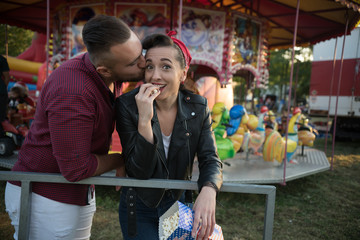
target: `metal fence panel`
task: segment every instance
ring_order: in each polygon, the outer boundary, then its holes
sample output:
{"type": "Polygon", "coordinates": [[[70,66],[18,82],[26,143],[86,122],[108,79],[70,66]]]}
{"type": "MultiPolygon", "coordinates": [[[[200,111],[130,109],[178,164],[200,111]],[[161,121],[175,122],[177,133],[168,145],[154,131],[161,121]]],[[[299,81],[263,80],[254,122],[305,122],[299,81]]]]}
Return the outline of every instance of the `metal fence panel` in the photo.
{"type": "MultiPolygon", "coordinates": [[[[197,182],[181,180],[169,180],[157,179],[141,180],[130,178],[124,178],[104,176],[91,177],[77,182],[69,182],[64,177],[59,174],[24,172],[0,171],[0,181],[22,181],[21,194],[21,206],[20,215],[19,238],[20,240],[24,239],[24,240],[28,239],[30,220],[31,196],[31,182],[38,182],[62,183],[75,184],[89,184],[111,186],[146,187],[153,188],[181,189],[188,190],[198,190],[197,182]]],[[[224,182],[220,190],[221,192],[229,192],[251,194],[262,194],[266,195],[265,212],[263,236],[263,240],[271,240],[272,238],[274,216],[275,206],[276,186],[230,183],[224,182]]]]}

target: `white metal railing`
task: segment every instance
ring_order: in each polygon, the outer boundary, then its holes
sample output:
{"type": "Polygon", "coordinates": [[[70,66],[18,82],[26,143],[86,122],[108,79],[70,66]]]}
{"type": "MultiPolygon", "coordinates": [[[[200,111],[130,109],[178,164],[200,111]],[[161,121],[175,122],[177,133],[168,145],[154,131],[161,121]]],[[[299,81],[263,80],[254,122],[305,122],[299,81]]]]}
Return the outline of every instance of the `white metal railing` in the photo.
{"type": "MultiPolygon", "coordinates": [[[[31,186],[32,182],[66,183],[71,184],[89,184],[111,186],[145,187],[152,188],[182,189],[187,190],[198,190],[197,182],[193,181],[177,180],[169,180],[157,179],[141,180],[130,178],[124,178],[104,176],[91,177],[77,182],[69,182],[61,174],[40,173],[22,172],[4,171],[0,171],[0,181],[21,181],[21,198],[19,230],[18,240],[27,240],[28,238],[30,222],[31,186]]],[[[265,211],[263,235],[263,240],[271,240],[272,238],[274,216],[275,206],[276,186],[230,183],[225,182],[222,186],[220,192],[228,192],[254,194],[262,194],[266,195],[265,211]]]]}

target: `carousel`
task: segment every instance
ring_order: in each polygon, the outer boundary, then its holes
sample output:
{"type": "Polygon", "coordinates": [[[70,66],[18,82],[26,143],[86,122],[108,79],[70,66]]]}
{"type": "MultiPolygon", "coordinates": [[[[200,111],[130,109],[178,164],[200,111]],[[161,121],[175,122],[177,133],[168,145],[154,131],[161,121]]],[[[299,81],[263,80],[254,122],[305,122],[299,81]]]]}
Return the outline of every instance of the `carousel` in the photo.
{"type": "MultiPolygon", "coordinates": [[[[81,34],[84,24],[91,18],[99,14],[112,15],[125,21],[141,39],[150,34],[157,33],[166,33],[170,30],[176,30],[179,38],[187,45],[193,58],[186,85],[208,99],[209,106],[212,110],[213,128],[220,158],[224,164],[224,181],[242,183],[282,183],[331,169],[330,163],[324,152],[312,148],[315,138],[314,130],[309,126],[307,117],[297,107],[290,111],[290,101],[288,107],[286,125],[282,135],[278,130],[274,112],[264,106],[257,111],[251,106],[236,101],[240,96],[234,92],[233,78],[240,76],[246,79],[245,92],[250,94],[255,88],[266,89],[269,79],[269,50],[280,47],[305,46],[335,37],[348,34],[356,25],[360,18],[359,2],[347,0],[325,1],[319,0],[287,1],[268,0],[238,1],[186,0],[127,1],[103,1],[81,0],[74,1],[42,0],[10,1],[0,2],[0,23],[26,28],[36,32],[33,42],[26,53],[17,56],[8,56],[12,79],[26,83],[33,92],[31,96],[35,99],[47,77],[54,69],[65,61],[86,51],[81,34]]],[[[0,167],[11,168],[17,159],[17,150],[11,156],[0,155],[0,167]]],[[[111,151],[121,151],[121,144],[115,131],[111,151]]],[[[137,86],[132,84],[124,84],[122,91],[126,92],[137,86]]],[[[294,49],[289,84],[291,90],[292,84],[294,49]]],[[[26,116],[28,127],[31,123],[31,114],[25,111],[26,116]]],[[[198,178],[198,168],[194,165],[193,179],[198,178]]]]}

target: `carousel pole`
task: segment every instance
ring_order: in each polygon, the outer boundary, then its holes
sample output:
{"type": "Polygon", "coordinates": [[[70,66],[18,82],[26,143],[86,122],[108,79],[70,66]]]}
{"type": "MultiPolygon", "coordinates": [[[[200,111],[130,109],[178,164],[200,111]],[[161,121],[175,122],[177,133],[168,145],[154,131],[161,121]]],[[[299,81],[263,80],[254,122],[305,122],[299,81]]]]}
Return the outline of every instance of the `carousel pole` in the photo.
{"type": "Polygon", "coordinates": [[[50,0],[47,0],[47,15],[46,32],[46,39],[47,37],[46,48],[46,78],[48,78],[49,72],[49,46],[50,30],[50,12],[50,0]]]}
{"type": "Polygon", "coordinates": [[[296,90],[298,82],[298,78],[299,68],[300,63],[297,59],[296,66],[297,70],[296,71],[295,83],[294,94],[294,102],[293,104],[295,108],[297,103],[296,98],[296,90]]]}
{"type": "Polygon", "coordinates": [[[334,150],[335,146],[336,125],[337,121],[337,116],[338,102],[340,91],[342,76],[343,64],[344,46],[345,48],[346,34],[347,34],[349,19],[347,14],[346,16],[346,23],[344,37],[342,48],[341,59],[339,75],[338,87],[337,92],[335,109],[334,124],[333,122],[334,128],[333,126],[332,145],[331,166],[330,170],[333,170],[334,150]]]}
{"type": "Polygon", "coordinates": [[[333,90],[333,84],[335,72],[336,58],[337,46],[337,42],[338,38],[336,38],[335,43],[334,52],[333,63],[332,76],[330,86],[330,91],[328,105],[328,112],[326,124],[325,142],[324,151],[326,155],[327,152],[327,141],[329,128],[328,125],[330,113],[331,97],[333,90]]]}
{"type": "Polygon", "coordinates": [[[5,24],[5,50],[6,58],[8,58],[8,26],[9,25],[5,24]]]}
{"type": "Polygon", "coordinates": [[[175,6],[174,1],[171,1],[170,17],[170,30],[173,30],[175,28],[174,25],[174,17],[175,19],[174,14],[175,16],[174,11],[175,6]]]}
{"type": "Polygon", "coordinates": [[[183,2],[183,0],[180,0],[179,3],[179,14],[178,29],[178,39],[181,39],[181,34],[182,18],[183,2]]]}
{"type": "Polygon", "coordinates": [[[286,138],[285,145],[284,157],[283,164],[284,162],[283,181],[282,185],[286,185],[286,168],[287,158],[286,156],[287,152],[288,132],[289,116],[291,101],[292,84],[293,78],[294,65],[295,49],[297,33],[298,25],[299,12],[300,4],[300,0],[297,1],[296,13],[294,31],[293,44],[292,51],[291,70],[290,76],[289,89],[288,103],[287,110],[287,116],[285,134],[285,140],[286,138]]]}

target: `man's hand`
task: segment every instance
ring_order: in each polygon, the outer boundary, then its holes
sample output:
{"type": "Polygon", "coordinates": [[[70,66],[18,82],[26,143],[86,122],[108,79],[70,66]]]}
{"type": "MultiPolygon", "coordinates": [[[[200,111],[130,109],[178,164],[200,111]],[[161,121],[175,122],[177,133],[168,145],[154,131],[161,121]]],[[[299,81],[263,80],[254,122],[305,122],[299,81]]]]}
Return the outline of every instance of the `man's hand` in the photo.
{"type": "Polygon", "coordinates": [[[209,236],[213,233],[215,225],[216,194],[216,190],[214,188],[207,186],[203,186],[201,191],[196,200],[193,207],[194,213],[194,222],[192,232],[192,237],[200,240],[207,240],[209,236]],[[197,238],[196,238],[196,234],[200,226],[199,234],[197,238]]]}
{"type": "MultiPolygon", "coordinates": [[[[126,173],[125,166],[124,164],[122,167],[116,169],[116,177],[126,177],[126,173]]],[[[117,186],[115,187],[117,192],[118,191],[121,189],[121,186],[117,186]]]]}

